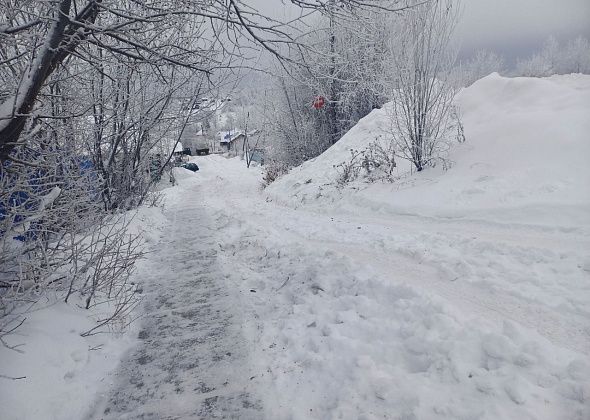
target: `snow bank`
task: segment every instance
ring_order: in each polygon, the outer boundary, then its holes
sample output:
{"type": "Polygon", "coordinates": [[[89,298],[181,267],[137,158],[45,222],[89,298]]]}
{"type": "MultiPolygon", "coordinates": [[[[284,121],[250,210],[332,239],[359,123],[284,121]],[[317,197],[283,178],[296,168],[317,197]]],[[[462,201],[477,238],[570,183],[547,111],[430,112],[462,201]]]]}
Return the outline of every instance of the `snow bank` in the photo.
{"type": "Polygon", "coordinates": [[[334,185],[339,171],[333,167],[349,159],[349,149],[361,149],[380,136],[386,139],[389,122],[384,110],[375,110],[321,156],[298,167],[269,187],[268,194],[280,202],[295,205],[336,201],[337,206],[355,211],[360,206],[386,214],[414,214],[455,218],[474,218],[509,223],[514,222],[571,228],[590,227],[590,170],[586,162],[590,153],[590,75],[553,76],[549,78],[504,78],[495,73],[478,81],[458,94],[456,101],[461,110],[467,142],[452,148],[450,156],[453,166],[447,171],[438,168],[408,175],[406,164],[400,164],[399,180],[393,185],[353,183],[349,189],[361,189],[358,193],[339,194],[334,185]]]}
{"type": "MultiPolygon", "coordinates": [[[[426,419],[585,419],[589,417],[590,367],[586,356],[588,347],[589,293],[585,247],[589,240],[581,235],[526,226],[508,227],[495,223],[429,217],[385,216],[356,204],[360,194],[374,192],[373,201],[381,200],[373,185],[361,192],[348,190],[328,198],[340,201],[316,200],[313,192],[303,206],[291,196],[284,200],[292,206],[282,206],[257,194],[258,180],[239,160],[212,156],[195,159],[202,170],[192,194],[202,197],[216,233],[218,260],[229,288],[240,303],[241,329],[251,344],[252,382],[262,398],[267,419],[366,419],[389,418],[426,419]],[[334,207],[344,202],[353,215],[334,207]]],[[[340,155],[333,148],[323,156],[299,168],[298,189],[305,189],[308,178],[333,173],[331,167],[314,168],[315,161],[336,162],[340,155]]],[[[375,127],[375,111],[364,123],[365,128],[375,127]]],[[[341,145],[340,158],[349,152],[341,145]]],[[[443,179],[450,172],[435,173],[443,179]]]]}
{"type": "MultiPolygon", "coordinates": [[[[222,262],[232,287],[241,294],[245,322],[242,327],[253,343],[258,385],[262,391],[267,418],[318,419],[361,418],[472,419],[584,419],[589,413],[588,402],[590,366],[583,356],[554,345],[533,331],[510,321],[501,322],[499,328],[492,322],[462,311],[469,308],[451,306],[447,300],[425,294],[418,278],[433,276],[432,272],[418,267],[413,279],[392,252],[389,257],[392,266],[372,264],[370,247],[351,246],[351,256],[345,256],[345,246],[326,243],[322,235],[307,232],[312,241],[290,237],[277,230],[270,214],[265,217],[271,227],[268,231],[244,230],[238,218],[225,219],[222,262]]],[[[293,223],[285,222],[289,232],[308,229],[300,218],[293,223]]],[[[341,244],[351,239],[348,235],[332,239],[341,244]]],[[[323,232],[331,230],[329,222],[322,227],[323,232]]],[[[282,214],[283,220],[294,215],[282,214]]]]}
{"type": "Polygon", "coordinates": [[[19,345],[18,352],[0,346],[0,397],[1,417],[6,420],[79,419],[83,418],[98,389],[102,387],[105,376],[117,366],[121,356],[134,342],[130,335],[104,334],[83,338],[79,334],[94,327],[93,317],[99,314],[80,309],[73,304],[68,304],[58,301],[37,304],[34,312],[28,314],[26,322],[17,332],[5,338],[12,345],[19,345]]]}

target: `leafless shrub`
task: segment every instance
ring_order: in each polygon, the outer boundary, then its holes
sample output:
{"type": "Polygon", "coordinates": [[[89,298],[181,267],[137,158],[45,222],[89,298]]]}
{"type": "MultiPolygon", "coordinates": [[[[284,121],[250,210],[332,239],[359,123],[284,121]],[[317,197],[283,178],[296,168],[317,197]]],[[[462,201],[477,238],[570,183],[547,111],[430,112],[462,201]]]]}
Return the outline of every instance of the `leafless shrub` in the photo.
{"type": "Polygon", "coordinates": [[[336,180],[336,186],[341,187],[361,177],[368,182],[374,182],[378,180],[393,181],[393,171],[396,167],[395,152],[392,141],[383,141],[382,137],[377,137],[368,147],[360,151],[352,149],[350,151],[350,159],[340,164],[335,166],[339,170],[339,174],[336,180]]]}
{"type": "Polygon", "coordinates": [[[452,34],[458,18],[458,0],[434,0],[420,4],[407,12],[397,28],[398,32],[392,41],[397,47],[397,54],[392,56],[391,93],[392,105],[389,109],[391,124],[391,135],[395,144],[396,154],[399,158],[410,160],[418,172],[435,164],[442,158],[448,147],[451,109],[456,88],[448,79],[453,67],[456,54],[449,48],[452,34]]]}
{"type": "Polygon", "coordinates": [[[286,174],[288,171],[288,167],[285,163],[277,161],[272,161],[264,166],[263,187],[265,187],[269,185],[277,179],[282,175],[286,174]]]}
{"type": "Polygon", "coordinates": [[[335,168],[339,170],[339,174],[336,180],[336,186],[341,187],[358,178],[360,172],[362,168],[362,162],[361,157],[363,157],[363,151],[359,152],[358,150],[350,149],[350,159],[335,166],[335,168]]]}
{"type": "Polygon", "coordinates": [[[12,162],[1,167],[0,184],[0,337],[10,333],[22,322],[30,305],[49,294],[62,296],[66,302],[74,295],[83,299],[86,309],[104,302],[119,302],[116,306],[117,316],[128,312],[128,308],[120,308],[122,301],[131,306],[135,305],[134,286],[130,285],[129,280],[135,264],[142,254],[140,237],[127,234],[129,222],[124,214],[118,215],[105,212],[98,197],[98,179],[94,171],[82,169],[79,157],[62,150],[61,153],[46,153],[30,159],[28,165],[12,162]]]}
{"type": "Polygon", "coordinates": [[[164,200],[165,198],[161,191],[149,191],[144,198],[142,204],[149,208],[156,207],[163,208],[164,206],[164,200]]]}

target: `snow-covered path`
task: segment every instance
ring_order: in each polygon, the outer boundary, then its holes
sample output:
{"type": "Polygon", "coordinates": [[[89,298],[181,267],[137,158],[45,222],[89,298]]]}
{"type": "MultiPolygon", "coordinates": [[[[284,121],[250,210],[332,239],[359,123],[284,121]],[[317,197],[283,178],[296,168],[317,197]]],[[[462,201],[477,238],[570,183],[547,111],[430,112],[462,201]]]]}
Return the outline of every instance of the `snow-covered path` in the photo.
{"type": "Polygon", "coordinates": [[[448,299],[467,313],[484,317],[501,325],[504,320],[514,321],[536,330],[555,344],[582,353],[590,354],[590,311],[587,307],[590,290],[588,282],[587,251],[590,247],[590,233],[582,229],[567,229],[511,223],[505,224],[483,220],[456,219],[429,217],[416,214],[399,214],[394,217],[377,217],[369,213],[359,216],[343,210],[327,214],[302,208],[294,209],[261,200],[258,183],[244,175],[223,167],[213,180],[207,181],[206,198],[209,207],[222,209],[233,218],[241,220],[260,236],[273,237],[278,241],[304,244],[308,250],[317,254],[329,251],[376,270],[383,275],[395,274],[399,283],[407,283],[448,299]],[[224,190],[224,195],[211,194],[215,189],[224,190]]]}
{"type": "Polygon", "coordinates": [[[364,118],[326,152],[296,168],[261,192],[261,171],[246,168],[243,161],[216,156],[194,157],[201,170],[195,174],[178,169],[180,186],[167,193],[175,218],[163,260],[154,262],[154,278],[149,281],[147,316],[142,343],[123,365],[118,386],[108,401],[108,415],[156,413],[191,418],[231,417],[269,419],[542,419],[587,420],[590,416],[590,183],[587,163],[590,79],[581,75],[536,79],[507,79],[493,73],[457,95],[468,141],[451,149],[452,168],[436,168],[413,175],[400,163],[395,184],[355,182],[338,187],[341,164],[350,158],[350,150],[364,150],[372,140],[387,137],[387,105],[364,118]],[[194,355],[205,360],[195,368],[189,362],[194,355]],[[201,259],[206,263],[202,269],[186,262],[201,259]],[[182,349],[182,339],[194,344],[190,351],[182,349]],[[193,278],[201,271],[204,279],[196,283],[193,278]],[[208,331],[214,331],[211,341],[204,340],[208,331]],[[208,313],[207,304],[221,312],[208,313]]]}
{"type": "Polygon", "coordinates": [[[384,275],[394,273],[400,282],[419,287],[432,294],[444,297],[466,313],[481,316],[500,325],[506,320],[514,321],[537,331],[555,344],[582,353],[590,354],[590,326],[586,304],[590,293],[583,264],[584,250],[590,249],[590,236],[567,232],[523,226],[503,226],[479,222],[439,220],[417,216],[400,215],[393,219],[370,219],[341,214],[334,216],[284,209],[279,212],[258,214],[246,213],[245,219],[297,241],[306,242],[316,250],[331,251],[372,268],[384,275]]]}
{"type": "Polygon", "coordinates": [[[583,418],[589,414],[587,395],[589,389],[587,356],[590,352],[590,324],[587,250],[590,246],[590,238],[584,229],[569,229],[472,219],[452,219],[403,214],[388,218],[367,210],[360,215],[343,209],[326,212],[317,209],[289,208],[263,198],[256,170],[247,171],[240,162],[214,157],[198,158],[202,171],[186,180],[185,189],[196,183],[211,217],[225,221],[215,227],[220,249],[218,256],[241,304],[242,323],[255,356],[256,386],[263,390],[266,418],[354,418],[358,416],[394,418],[412,413],[419,418],[456,418],[462,416],[478,418],[583,418]]]}
{"type": "Polygon", "coordinates": [[[110,419],[210,419],[221,418],[260,419],[260,403],[251,386],[251,374],[248,359],[248,349],[240,330],[240,321],[217,260],[218,245],[214,241],[215,221],[209,219],[199,199],[200,193],[197,188],[186,192],[194,195],[173,203],[167,211],[171,226],[150,258],[145,277],[143,317],[136,347],[128,354],[112,377],[113,385],[97,404],[91,418],[110,419]]]}
{"type": "Polygon", "coordinates": [[[145,285],[145,314],[137,346],[120,365],[112,388],[97,405],[92,418],[205,419],[213,418],[294,419],[380,418],[585,419],[588,415],[590,326],[588,270],[585,251],[590,245],[587,231],[466,219],[457,220],[406,214],[388,217],[368,211],[360,215],[345,209],[324,210],[283,207],[260,191],[260,172],[246,169],[241,161],[212,156],[195,158],[201,169],[197,174],[179,171],[180,186],[168,192],[170,227],[150,261],[145,285]]]}

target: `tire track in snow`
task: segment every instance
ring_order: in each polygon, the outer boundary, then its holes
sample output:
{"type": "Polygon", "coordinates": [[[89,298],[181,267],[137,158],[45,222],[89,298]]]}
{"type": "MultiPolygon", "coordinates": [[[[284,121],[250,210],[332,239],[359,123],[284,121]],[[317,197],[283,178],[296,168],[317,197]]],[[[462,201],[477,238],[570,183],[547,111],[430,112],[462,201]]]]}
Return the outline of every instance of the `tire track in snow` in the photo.
{"type": "Polygon", "coordinates": [[[171,208],[172,228],[150,259],[149,278],[144,279],[144,316],[138,338],[140,342],[123,360],[113,378],[114,386],[95,406],[90,419],[262,419],[260,400],[254,394],[246,347],[240,331],[240,321],[217,262],[217,245],[213,240],[213,231],[204,227],[209,223],[204,209],[183,199],[184,203],[171,208]]]}
{"type": "Polygon", "coordinates": [[[465,313],[480,316],[488,320],[494,320],[499,326],[505,320],[513,321],[535,330],[556,345],[584,354],[590,352],[590,330],[587,320],[578,315],[560,313],[533,301],[525,301],[500,289],[487,290],[484,294],[481,288],[469,282],[451,280],[437,273],[439,268],[435,262],[419,262],[394,250],[390,253],[359,251],[358,247],[346,246],[334,244],[333,250],[358,262],[362,262],[384,273],[396,273],[395,277],[404,279],[401,283],[420,287],[425,291],[442,297],[453,303],[465,313]]]}
{"type": "MultiPolygon", "coordinates": [[[[342,214],[332,217],[304,210],[294,210],[280,206],[281,212],[272,211],[273,202],[251,208],[240,209],[249,217],[244,217],[255,229],[273,232],[277,236],[311,244],[317,249],[330,250],[372,268],[385,276],[395,273],[396,282],[419,287],[427,293],[437,295],[451,302],[467,314],[477,315],[500,324],[505,320],[510,320],[535,330],[556,345],[585,354],[590,351],[590,325],[587,318],[579,314],[546,305],[542,302],[516,295],[495,280],[493,289],[485,288],[471,282],[450,276],[448,265],[453,261],[446,261],[442,256],[412,256],[412,252],[404,248],[405,240],[398,243],[397,235],[423,235],[421,242],[433,253],[445,253],[447,248],[468,252],[471,263],[468,269],[477,270],[485,268],[496,276],[508,268],[499,263],[501,259],[517,249],[526,250],[527,257],[550,248],[543,248],[548,244],[561,252],[550,251],[555,254],[571,253],[582,244],[588,244],[587,236],[523,226],[512,226],[510,231],[503,225],[485,224],[479,225],[472,221],[449,221],[445,219],[436,224],[436,218],[419,219],[405,217],[389,220],[364,220],[358,217],[342,214]],[[479,254],[476,249],[457,245],[463,239],[469,239],[470,244],[476,244],[485,250],[486,254],[479,254]],[[280,220],[272,216],[277,213],[281,215],[280,220]],[[337,241],[333,239],[342,237],[345,241],[337,241]],[[493,262],[494,268],[487,267],[493,262]]],[[[232,207],[244,207],[239,201],[234,201],[232,207]]],[[[515,268],[523,269],[524,263],[515,268]]]]}

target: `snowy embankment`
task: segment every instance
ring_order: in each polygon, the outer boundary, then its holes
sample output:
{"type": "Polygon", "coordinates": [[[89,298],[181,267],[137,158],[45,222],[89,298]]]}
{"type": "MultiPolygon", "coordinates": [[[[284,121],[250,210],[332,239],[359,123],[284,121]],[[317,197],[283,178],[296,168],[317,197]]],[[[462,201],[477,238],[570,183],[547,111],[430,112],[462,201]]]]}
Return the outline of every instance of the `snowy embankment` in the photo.
{"type": "MultiPolygon", "coordinates": [[[[5,336],[4,340],[11,346],[16,346],[16,351],[0,345],[0,418],[10,420],[83,419],[99,391],[107,386],[105,379],[118,365],[123,354],[136,343],[137,324],[125,325],[110,325],[100,329],[96,335],[81,338],[80,334],[97,326],[97,321],[111,315],[114,308],[107,303],[85,310],[82,298],[78,303],[71,298],[69,304],[63,303],[64,295],[56,294],[40,298],[36,303],[23,306],[26,322],[12,334],[5,336]]],[[[165,219],[160,208],[141,207],[137,212],[131,212],[130,234],[142,234],[148,249],[150,245],[157,241],[165,224],[165,219]]],[[[132,281],[138,282],[145,273],[145,261],[140,261],[132,281]]],[[[131,322],[131,318],[124,318],[121,323],[131,322]]],[[[135,311],[132,316],[141,315],[135,311]]]]}
{"type": "Polygon", "coordinates": [[[385,111],[376,109],[323,155],[295,169],[267,189],[267,198],[285,206],[275,218],[266,213],[264,224],[268,226],[265,241],[248,241],[243,264],[257,262],[247,278],[261,277],[259,288],[271,289],[264,297],[275,303],[275,308],[260,316],[264,339],[283,350],[266,349],[279,391],[277,399],[297,413],[296,418],[305,418],[303,407],[311,406],[319,418],[355,417],[478,418],[588,418],[590,414],[590,255],[590,171],[586,162],[590,152],[590,76],[557,76],[545,79],[509,79],[492,74],[458,94],[467,142],[450,150],[451,170],[432,169],[416,174],[397,173],[401,178],[394,184],[366,184],[358,181],[340,191],[336,186],[337,165],[350,158],[349,149],[361,149],[380,136],[389,125],[385,111]],[[266,280],[278,266],[283,276],[275,282],[266,280]]]}
{"type": "Polygon", "coordinates": [[[513,222],[586,229],[590,228],[590,173],[587,162],[590,151],[590,75],[553,76],[549,78],[505,78],[493,73],[460,92],[455,100],[461,111],[467,142],[456,146],[450,152],[451,169],[436,168],[409,176],[406,162],[398,160],[400,180],[392,185],[369,185],[358,182],[348,188],[361,189],[358,193],[337,191],[334,184],[339,172],[335,167],[350,158],[349,149],[361,150],[378,137],[386,137],[390,123],[385,110],[375,110],[352,129],[334,146],[319,157],[302,165],[270,186],[267,191],[275,199],[291,205],[309,204],[323,206],[326,201],[334,201],[335,206],[357,212],[360,207],[385,215],[408,214],[454,218],[482,219],[506,223],[513,222]]]}
{"type": "Polygon", "coordinates": [[[244,334],[250,342],[252,380],[268,419],[393,418],[447,419],[468,418],[495,419],[585,419],[589,416],[590,368],[587,358],[590,341],[588,270],[582,264],[589,241],[586,234],[511,224],[509,228],[497,223],[399,215],[389,218],[366,209],[354,216],[326,202],[310,210],[305,206],[294,209],[263,200],[257,192],[260,176],[245,169],[242,162],[213,156],[195,159],[201,168],[190,196],[202,198],[216,223],[220,263],[225,269],[225,282],[241,304],[244,334]]]}

